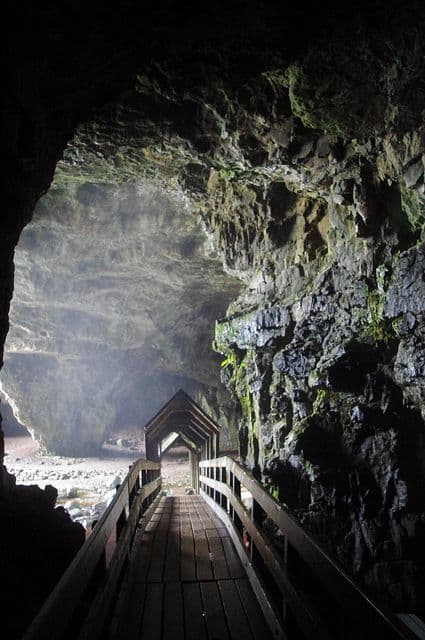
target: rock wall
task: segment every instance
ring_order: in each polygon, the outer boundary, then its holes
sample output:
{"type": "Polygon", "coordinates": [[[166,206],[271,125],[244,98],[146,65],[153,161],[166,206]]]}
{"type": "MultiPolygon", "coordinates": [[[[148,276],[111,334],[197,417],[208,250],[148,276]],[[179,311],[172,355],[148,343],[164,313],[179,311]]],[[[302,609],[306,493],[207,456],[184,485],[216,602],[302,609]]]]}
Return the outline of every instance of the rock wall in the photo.
{"type": "Polygon", "coordinates": [[[0,565],[5,584],[0,605],[1,626],[4,636],[13,640],[21,639],[25,630],[85,540],[85,532],[82,526],[72,521],[67,511],[60,507],[55,507],[57,491],[49,485],[43,490],[36,486],[15,486],[12,482],[8,492],[0,495],[0,516],[2,524],[0,535],[1,548],[0,565]]]}
{"type": "MultiPolygon", "coordinates": [[[[425,512],[422,489],[424,482],[424,357],[423,346],[424,246],[422,236],[424,205],[424,79],[419,67],[424,53],[414,30],[386,43],[350,38],[338,48],[339,41],[332,42],[321,51],[312,52],[281,76],[281,86],[286,86],[292,114],[281,120],[280,127],[286,127],[286,143],[279,159],[287,174],[251,191],[250,208],[256,211],[255,217],[244,214],[240,204],[241,180],[235,176],[228,182],[234,205],[226,221],[221,214],[212,214],[210,223],[217,242],[222,246],[229,269],[245,279],[248,289],[230,306],[226,320],[217,323],[215,348],[225,355],[222,378],[240,401],[244,416],[239,432],[242,459],[279,499],[295,511],[303,524],[367,587],[396,610],[424,611],[423,555],[425,512]]],[[[265,147],[271,132],[257,137],[255,148],[265,147]]]]}

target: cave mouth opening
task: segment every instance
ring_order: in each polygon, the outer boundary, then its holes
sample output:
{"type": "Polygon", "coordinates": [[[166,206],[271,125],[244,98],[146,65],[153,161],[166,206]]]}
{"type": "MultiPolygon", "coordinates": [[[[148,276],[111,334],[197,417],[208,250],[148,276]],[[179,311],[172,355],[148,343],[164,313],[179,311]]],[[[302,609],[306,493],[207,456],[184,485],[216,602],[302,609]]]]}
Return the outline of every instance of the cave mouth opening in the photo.
{"type": "Polygon", "coordinates": [[[134,435],[178,389],[183,388],[202,403],[218,422],[228,412],[221,399],[229,406],[230,400],[220,382],[219,358],[211,349],[216,318],[221,317],[239,287],[224,271],[221,261],[211,250],[204,229],[195,213],[172,194],[148,179],[130,183],[108,184],[71,180],[59,182],[58,174],[49,191],[38,203],[32,220],[22,233],[15,255],[15,290],[10,312],[10,327],[5,348],[5,365],[2,370],[2,385],[19,410],[22,421],[49,452],[59,456],[96,457],[104,454],[104,440],[132,427],[134,435]]]}
{"type": "Polygon", "coordinates": [[[161,464],[162,488],[169,491],[175,495],[181,495],[188,491],[192,490],[192,484],[189,451],[188,447],[178,438],[173,444],[162,453],[160,458],[161,464]]]}

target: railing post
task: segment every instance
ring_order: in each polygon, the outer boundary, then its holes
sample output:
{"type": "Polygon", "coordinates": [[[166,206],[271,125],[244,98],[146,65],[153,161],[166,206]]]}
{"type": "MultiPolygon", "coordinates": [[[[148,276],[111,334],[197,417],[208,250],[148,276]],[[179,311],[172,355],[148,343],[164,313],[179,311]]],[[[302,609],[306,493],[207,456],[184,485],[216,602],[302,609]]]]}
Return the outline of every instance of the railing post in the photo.
{"type": "MultiPolygon", "coordinates": [[[[230,488],[232,493],[234,493],[234,475],[232,471],[229,471],[229,481],[228,485],[230,488]]],[[[229,501],[229,515],[233,522],[234,519],[234,510],[232,505],[229,501]]]]}
{"type": "MultiPolygon", "coordinates": [[[[221,493],[219,489],[215,489],[214,492],[214,499],[216,503],[220,504],[221,502],[221,493]]],[[[220,480],[220,467],[216,465],[215,470],[215,478],[214,478],[218,483],[220,480]]]]}
{"type": "MultiPolygon", "coordinates": [[[[129,509],[131,509],[132,504],[140,488],[140,473],[138,472],[135,478],[133,486],[129,485],[128,489],[129,493],[129,509]]],[[[129,473],[131,471],[132,467],[132,465],[130,465],[129,469],[129,473]]],[[[130,478],[129,481],[130,483],[130,478]]]]}
{"type": "MultiPolygon", "coordinates": [[[[227,498],[223,492],[221,495],[221,506],[227,513],[228,507],[228,503],[227,498]]],[[[227,485],[227,472],[226,467],[222,467],[221,470],[221,482],[226,485],[227,485]]]]}
{"type": "Polygon", "coordinates": [[[233,479],[233,491],[236,497],[240,500],[241,498],[241,484],[237,477],[234,474],[233,479]]]}
{"type": "MultiPolygon", "coordinates": [[[[238,501],[241,501],[241,483],[234,473],[233,476],[233,494],[237,497],[238,501]]],[[[243,536],[243,527],[242,522],[235,510],[234,509],[233,519],[234,525],[238,532],[241,537],[243,536]]]]}
{"type": "MultiPolygon", "coordinates": [[[[217,467],[213,466],[211,468],[211,479],[215,479],[216,475],[216,468],[217,467]]],[[[211,488],[211,496],[215,501],[215,489],[211,488]]]]}
{"type": "Polygon", "coordinates": [[[128,509],[127,505],[126,505],[121,512],[120,515],[117,520],[115,530],[116,528],[116,541],[118,541],[121,534],[127,522],[127,511],[128,509]]]}
{"type": "Polygon", "coordinates": [[[256,525],[261,527],[262,523],[262,519],[265,514],[253,496],[252,508],[252,512],[251,516],[253,521],[256,525]]]}
{"type": "MultiPolygon", "coordinates": [[[[211,480],[213,477],[213,470],[212,466],[209,466],[208,469],[208,476],[211,480]]],[[[209,486],[208,485],[207,492],[210,498],[211,497],[213,496],[213,491],[211,487],[209,486]]]]}

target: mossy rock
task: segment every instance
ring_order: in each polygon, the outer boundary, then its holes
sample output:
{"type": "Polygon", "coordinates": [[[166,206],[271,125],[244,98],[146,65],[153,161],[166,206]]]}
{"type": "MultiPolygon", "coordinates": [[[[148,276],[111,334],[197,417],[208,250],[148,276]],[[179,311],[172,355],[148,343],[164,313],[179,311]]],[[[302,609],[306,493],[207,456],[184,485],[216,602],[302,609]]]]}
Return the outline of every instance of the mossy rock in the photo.
{"type": "Polygon", "coordinates": [[[384,39],[377,33],[353,34],[344,41],[335,40],[319,49],[311,51],[302,62],[290,66],[287,73],[289,95],[292,111],[306,127],[320,130],[347,139],[364,139],[381,134],[386,129],[395,124],[404,128],[409,125],[418,109],[418,101],[407,100],[406,95],[410,95],[409,87],[414,83],[422,96],[424,83],[423,72],[424,46],[417,32],[412,32],[407,39],[395,34],[384,39]]]}

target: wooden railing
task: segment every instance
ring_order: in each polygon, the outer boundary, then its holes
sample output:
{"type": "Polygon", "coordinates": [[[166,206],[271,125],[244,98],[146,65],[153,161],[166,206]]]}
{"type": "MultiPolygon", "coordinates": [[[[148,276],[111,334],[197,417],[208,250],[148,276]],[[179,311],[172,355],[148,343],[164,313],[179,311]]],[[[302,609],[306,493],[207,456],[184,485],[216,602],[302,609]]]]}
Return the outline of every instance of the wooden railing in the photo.
{"type": "Polygon", "coordinates": [[[95,640],[101,633],[128,562],[129,554],[135,534],[148,522],[156,506],[161,487],[160,464],[140,459],[132,465],[126,478],[117,490],[117,494],[70,565],[36,617],[24,635],[22,640],[85,640],[89,638],[95,640]]]}
{"type": "Polygon", "coordinates": [[[230,526],[236,534],[245,550],[241,552],[249,577],[251,570],[272,604],[274,613],[280,623],[273,626],[275,637],[287,636],[289,640],[293,638],[335,639],[354,640],[383,637],[387,640],[418,640],[416,636],[397,618],[390,612],[386,612],[369,598],[351,578],[317,544],[285,509],[264,489],[249,472],[228,456],[200,462],[200,488],[207,501],[230,526]]]}

